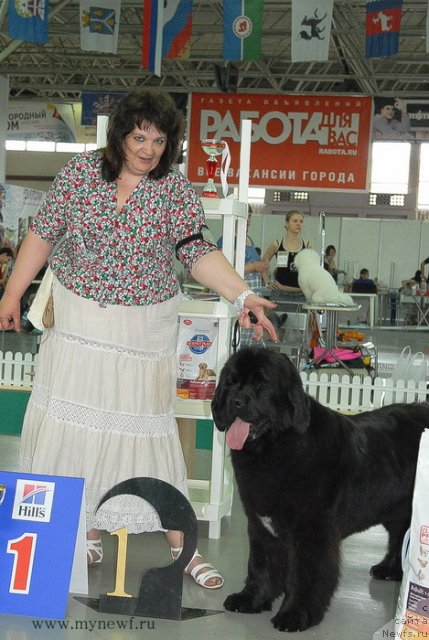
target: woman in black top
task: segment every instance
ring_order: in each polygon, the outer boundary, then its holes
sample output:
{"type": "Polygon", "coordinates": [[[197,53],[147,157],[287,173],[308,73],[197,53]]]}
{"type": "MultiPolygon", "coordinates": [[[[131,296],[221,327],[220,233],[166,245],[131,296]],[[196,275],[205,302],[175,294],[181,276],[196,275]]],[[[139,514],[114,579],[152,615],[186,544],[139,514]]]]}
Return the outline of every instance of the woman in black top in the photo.
{"type": "Polygon", "coordinates": [[[304,242],[301,235],[304,222],[304,216],[300,211],[294,210],[287,214],[285,220],[285,234],[281,240],[275,239],[266,250],[262,260],[270,262],[275,255],[277,259],[277,267],[274,273],[276,277],[270,281],[268,270],[262,273],[262,277],[265,285],[275,291],[290,293],[302,293],[298,283],[298,274],[294,262],[296,254],[307,246],[304,242]]]}

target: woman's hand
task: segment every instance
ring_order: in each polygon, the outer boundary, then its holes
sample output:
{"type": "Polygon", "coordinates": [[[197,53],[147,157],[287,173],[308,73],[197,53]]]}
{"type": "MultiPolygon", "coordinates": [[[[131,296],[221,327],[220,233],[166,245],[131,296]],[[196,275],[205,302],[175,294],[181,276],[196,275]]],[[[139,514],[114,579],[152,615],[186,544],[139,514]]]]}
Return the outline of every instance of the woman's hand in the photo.
{"type": "Polygon", "coordinates": [[[262,273],[268,270],[269,266],[269,262],[267,261],[262,261],[262,260],[253,263],[253,271],[262,273]]]}
{"type": "Polygon", "coordinates": [[[254,333],[253,340],[258,341],[262,340],[264,329],[268,332],[271,338],[274,342],[278,342],[278,337],[272,324],[265,314],[264,309],[272,310],[278,305],[266,299],[253,294],[252,294],[245,297],[244,307],[239,316],[239,325],[246,329],[252,329],[253,327],[254,333]],[[258,323],[252,323],[249,312],[252,312],[257,319],[258,323]]]}
{"type": "Polygon", "coordinates": [[[268,285],[269,288],[273,290],[277,290],[277,291],[281,290],[281,286],[279,282],[276,280],[272,280],[268,285]]]}
{"type": "Polygon", "coordinates": [[[5,293],[0,301],[0,329],[7,331],[8,330],[13,330],[20,331],[20,300],[9,296],[6,291],[5,293]]]}

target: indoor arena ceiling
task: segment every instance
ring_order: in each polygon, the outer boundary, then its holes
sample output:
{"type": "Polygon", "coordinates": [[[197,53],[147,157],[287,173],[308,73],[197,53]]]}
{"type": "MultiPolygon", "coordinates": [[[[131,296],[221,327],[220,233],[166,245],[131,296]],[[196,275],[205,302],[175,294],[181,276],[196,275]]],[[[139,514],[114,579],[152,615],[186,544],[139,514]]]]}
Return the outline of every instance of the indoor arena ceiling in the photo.
{"type": "MultiPolygon", "coordinates": [[[[160,86],[172,92],[220,91],[216,81],[215,64],[223,69],[226,64],[222,57],[222,2],[214,0],[194,0],[192,42],[190,60],[163,60],[160,78],[140,68],[142,0],[122,0],[118,53],[114,55],[80,51],[79,0],[50,0],[49,42],[42,46],[9,39],[7,32],[7,17],[2,14],[9,1],[0,0],[2,20],[0,35],[0,74],[9,77],[11,97],[35,97],[49,99],[79,99],[82,91],[125,91],[137,86],[160,86]]],[[[329,62],[291,63],[291,1],[271,0],[264,3],[262,46],[262,61],[233,63],[238,70],[237,91],[267,93],[348,93],[384,96],[428,98],[429,94],[429,56],[426,52],[426,24],[427,0],[404,0],[398,54],[393,57],[366,59],[364,55],[366,0],[335,0],[330,45],[329,62]]]]}

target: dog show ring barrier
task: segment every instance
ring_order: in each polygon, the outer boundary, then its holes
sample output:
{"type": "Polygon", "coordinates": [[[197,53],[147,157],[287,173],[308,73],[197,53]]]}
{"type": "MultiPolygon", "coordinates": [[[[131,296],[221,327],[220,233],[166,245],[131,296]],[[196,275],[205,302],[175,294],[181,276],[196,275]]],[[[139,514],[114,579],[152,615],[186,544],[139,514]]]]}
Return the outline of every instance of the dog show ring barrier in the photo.
{"type": "Polygon", "coordinates": [[[397,403],[428,402],[429,398],[429,392],[426,380],[417,383],[413,380],[399,380],[395,381],[389,378],[377,377],[373,379],[369,377],[342,375],[302,371],[300,375],[305,392],[317,400],[323,405],[343,413],[356,413],[376,409],[382,406],[397,403]]]}

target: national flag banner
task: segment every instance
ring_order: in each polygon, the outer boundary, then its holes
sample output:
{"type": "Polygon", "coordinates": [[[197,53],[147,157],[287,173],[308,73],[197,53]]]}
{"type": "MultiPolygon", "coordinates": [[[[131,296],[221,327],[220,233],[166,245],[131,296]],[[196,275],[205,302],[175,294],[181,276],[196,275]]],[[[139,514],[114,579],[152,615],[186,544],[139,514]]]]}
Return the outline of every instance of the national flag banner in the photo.
{"type": "Polygon", "coordinates": [[[262,25],[263,15],[263,0],[224,0],[223,7],[224,18],[223,41],[223,57],[227,60],[261,60],[261,54],[262,25]]]}
{"type": "Polygon", "coordinates": [[[120,0],[80,0],[80,28],[81,50],[88,51],[96,51],[106,53],[117,53],[121,5],[120,0]]]}
{"type": "Polygon", "coordinates": [[[193,0],[166,0],[163,13],[163,23],[164,21],[162,40],[162,58],[188,58],[190,54],[192,26],[192,20],[193,0]]]}
{"type": "Polygon", "coordinates": [[[161,76],[162,42],[162,38],[164,23],[164,0],[144,0],[142,26],[143,24],[142,41],[142,56],[141,63],[142,67],[148,69],[157,76],[161,76]]]}
{"type": "Polygon", "coordinates": [[[8,29],[9,38],[40,44],[45,44],[48,40],[48,24],[49,0],[29,0],[25,1],[19,0],[9,0],[8,29]]]}
{"type": "Polygon", "coordinates": [[[367,0],[366,9],[366,45],[365,54],[367,58],[378,57],[388,57],[397,54],[399,49],[399,39],[402,11],[402,0],[367,0]]]}
{"type": "Polygon", "coordinates": [[[291,31],[291,62],[310,61],[327,61],[329,58],[329,50],[331,29],[333,8],[333,0],[292,0],[292,7],[291,14],[292,18],[291,31]]]}

